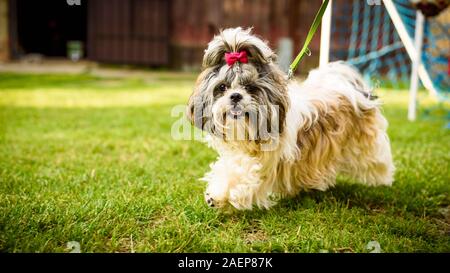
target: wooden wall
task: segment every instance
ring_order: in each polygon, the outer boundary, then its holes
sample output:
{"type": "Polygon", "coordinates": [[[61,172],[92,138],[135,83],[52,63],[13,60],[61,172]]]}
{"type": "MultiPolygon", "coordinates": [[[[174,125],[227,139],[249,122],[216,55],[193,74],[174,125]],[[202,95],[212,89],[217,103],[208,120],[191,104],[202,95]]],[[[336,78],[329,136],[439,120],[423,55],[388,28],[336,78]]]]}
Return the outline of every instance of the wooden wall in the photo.
{"type": "MultiPolygon", "coordinates": [[[[294,56],[300,50],[309,28],[322,1],[290,0],[193,0],[189,1],[181,0],[172,0],[170,12],[170,29],[171,65],[178,68],[194,68],[199,66],[205,48],[208,42],[219,29],[230,27],[254,27],[254,32],[270,42],[271,47],[276,49],[279,38],[288,37],[294,41],[294,56]]],[[[318,32],[311,45],[312,56],[304,59],[299,69],[305,69],[318,65],[320,37],[318,32]]]]}
{"type": "Polygon", "coordinates": [[[154,65],[167,65],[169,62],[169,2],[164,0],[131,0],[127,1],[119,0],[90,0],[88,3],[88,57],[93,60],[104,62],[133,64],[154,65]]]}
{"type": "Polygon", "coordinates": [[[9,37],[8,14],[8,1],[6,0],[0,0],[0,62],[9,60],[10,50],[9,42],[10,43],[9,37]]]}
{"type": "MultiPolygon", "coordinates": [[[[229,27],[254,27],[254,32],[269,41],[272,48],[276,49],[278,40],[283,37],[290,37],[294,43],[294,55],[299,51],[315,15],[322,1],[290,0],[88,0],[88,25],[87,48],[88,58],[103,62],[139,64],[157,66],[162,65],[180,69],[198,69],[201,63],[203,52],[211,38],[221,29],[229,27]]],[[[302,62],[300,70],[318,65],[320,34],[316,34],[310,48],[313,54],[302,62]]]]}

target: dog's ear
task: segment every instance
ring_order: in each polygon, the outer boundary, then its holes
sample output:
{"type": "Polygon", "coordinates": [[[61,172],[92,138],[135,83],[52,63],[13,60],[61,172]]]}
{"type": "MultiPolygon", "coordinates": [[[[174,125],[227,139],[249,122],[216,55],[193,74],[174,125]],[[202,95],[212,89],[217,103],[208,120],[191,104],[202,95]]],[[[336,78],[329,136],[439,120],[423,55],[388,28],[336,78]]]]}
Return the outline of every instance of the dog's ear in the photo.
{"type": "Polygon", "coordinates": [[[194,90],[189,99],[186,111],[186,115],[187,119],[191,122],[191,124],[202,130],[207,130],[210,125],[212,116],[211,109],[212,100],[206,91],[209,81],[214,73],[214,69],[205,69],[198,77],[194,89],[194,90]]]}
{"type": "Polygon", "coordinates": [[[246,51],[250,62],[257,64],[267,64],[276,61],[276,55],[270,48],[266,42],[256,36],[251,34],[251,28],[244,30],[239,27],[237,28],[232,28],[221,31],[219,35],[216,35],[210,43],[209,43],[204,55],[203,62],[203,69],[219,65],[223,65],[226,63],[224,57],[226,52],[233,52],[246,51]]]}

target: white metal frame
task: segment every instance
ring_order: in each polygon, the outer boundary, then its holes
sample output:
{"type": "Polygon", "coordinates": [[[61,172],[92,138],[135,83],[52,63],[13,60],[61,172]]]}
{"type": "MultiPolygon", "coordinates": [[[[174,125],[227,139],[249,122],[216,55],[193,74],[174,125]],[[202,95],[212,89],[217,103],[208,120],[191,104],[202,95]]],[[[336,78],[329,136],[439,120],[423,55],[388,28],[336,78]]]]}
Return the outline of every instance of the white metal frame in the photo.
{"type": "MultiPolygon", "coordinates": [[[[416,26],[416,32],[414,40],[410,37],[402,20],[392,0],[383,0],[383,3],[407,52],[412,62],[412,69],[411,80],[410,97],[408,113],[408,120],[414,120],[416,116],[417,92],[419,84],[419,79],[434,98],[438,98],[438,92],[434,87],[431,79],[421,60],[422,46],[423,39],[424,17],[420,11],[417,11],[416,26]]],[[[322,20],[321,29],[320,56],[320,66],[326,65],[329,61],[331,22],[332,14],[332,0],[330,0],[330,4],[325,13],[322,20]]]]}
{"type": "Polygon", "coordinates": [[[416,19],[416,27],[414,41],[412,39],[408,34],[405,26],[398,13],[392,0],[383,0],[385,6],[389,14],[410,58],[412,62],[412,68],[410,92],[410,97],[408,113],[408,120],[415,120],[416,116],[417,94],[419,79],[434,98],[438,98],[438,92],[434,87],[432,81],[421,60],[423,38],[424,16],[418,9],[416,19]]]}
{"type": "Polygon", "coordinates": [[[416,55],[414,59],[412,59],[412,67],[411,76],[410,93],[408,113],[408,119],[413,122],[416,118],[417,99],[417,95],[419,84],[419,73],[418,71],[420,66],[422,65],[421,60],[422,49],[423,39],[424,17],[421,11],[419,9],[416,13],[416,20],[415,39],[414,44],[415,42],[416,55]]]}
{"type": "Polygon", "coordinates": [[[324,14],[322,18],[321,27],[320,53],[320,58],[319,63],[321,67],[325,65],[329,62],[330,40],[331,30],[331,26],[332,10],[333,2],[334,1],[330,0],[324,14]]]}

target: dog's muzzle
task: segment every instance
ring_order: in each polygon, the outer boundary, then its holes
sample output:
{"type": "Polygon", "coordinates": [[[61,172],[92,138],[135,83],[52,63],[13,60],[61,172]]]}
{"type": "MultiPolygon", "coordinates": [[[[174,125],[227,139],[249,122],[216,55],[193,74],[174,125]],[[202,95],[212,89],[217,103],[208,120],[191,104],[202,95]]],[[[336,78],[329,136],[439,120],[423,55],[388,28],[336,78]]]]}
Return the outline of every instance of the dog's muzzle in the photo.
{"type": "Polygon", "coordinates": [[[243,108],[239,105],[238,104],[234,104],[229,110],[228,113],[231,118],[237,119],[243,116],[244,112],[243,108]]]}

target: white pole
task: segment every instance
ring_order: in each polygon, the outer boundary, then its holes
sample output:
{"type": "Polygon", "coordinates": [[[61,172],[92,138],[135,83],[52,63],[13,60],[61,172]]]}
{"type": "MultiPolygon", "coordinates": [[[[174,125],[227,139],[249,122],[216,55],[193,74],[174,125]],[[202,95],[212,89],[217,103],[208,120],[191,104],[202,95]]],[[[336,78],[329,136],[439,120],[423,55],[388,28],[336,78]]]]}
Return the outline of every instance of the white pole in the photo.
{"type": "Polygon", "coordinates": [[[320,59],[319,64],[321,68],[329,62],[330,44],[331,26],[332,8],[332,4],[333,6],[332,0],[330,0],[328,6],[325,11],[321,24],[321,30],[320,51],[320,59]]]}
{"type": "Polygon", "coordinates": [[[421,11],[419,9],[416,13],[416,18],[415,37],[414,44],[415,42],[416,55],[412,61],[411,83],[410,88],[410,93],[408,113],[408,119],[413,122],[416,118],[417,96],[418,89],[419,85],[419,76],[418,72],[421,61],[422,47],[423,39],[424,17],[421,11]]]}
{"type": "MultiPolygon", "coordinates": [[[[410,38],[405,26],[403,23],[399,14],[395,7],[394,3],[390,0],[383,0],[385,7],[389,14],[402,42],[403,43],[408,54],[411,60],[415,59],[417,54],[415,46],[413,40],[410,38]]],[[[424,65],[421,62],[418,66],[418,74],[420,79],[427,90],[436,98],[438,98],[438,92],[434,87],[431,79],[424,65]]]]}

